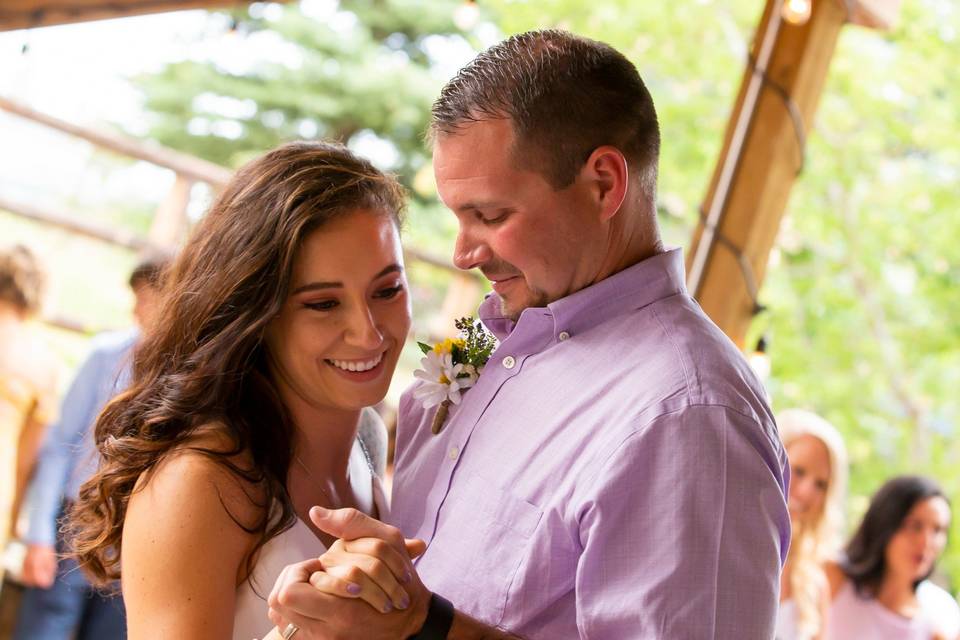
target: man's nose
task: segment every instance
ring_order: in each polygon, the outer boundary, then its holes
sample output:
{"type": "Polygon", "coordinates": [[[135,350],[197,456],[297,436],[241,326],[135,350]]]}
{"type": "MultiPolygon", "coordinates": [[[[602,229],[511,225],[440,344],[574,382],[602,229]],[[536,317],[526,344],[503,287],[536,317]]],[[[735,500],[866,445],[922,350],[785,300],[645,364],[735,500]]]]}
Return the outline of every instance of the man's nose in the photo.
{"type": "Polygon", "coordinates": [[[479,267],[489,261],[492,254],[487,244],[474,236],[471,232],[461,230],[458,234],[453,255],[453,262],[456,267],[463,270],[467,270],[479,267]]]}

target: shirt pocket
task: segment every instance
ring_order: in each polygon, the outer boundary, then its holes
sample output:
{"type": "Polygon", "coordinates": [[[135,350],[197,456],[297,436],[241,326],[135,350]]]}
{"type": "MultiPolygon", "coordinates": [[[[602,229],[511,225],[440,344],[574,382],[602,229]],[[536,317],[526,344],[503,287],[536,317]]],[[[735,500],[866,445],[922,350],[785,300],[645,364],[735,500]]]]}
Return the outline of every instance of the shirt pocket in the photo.
{"type": "Polygon", "coordinates": [[[542,509],[491,481],[476,474],[470,474],[465,478],[456,478],[441,508],[437,530],[424,560],[430,559],[432,574],[440,576],[436,590],[450,599],[458,609],[476,618],[495,624],[501,622],[511,586],[522,563],[530,554],[530,545],[542,517],[542,509]]]}

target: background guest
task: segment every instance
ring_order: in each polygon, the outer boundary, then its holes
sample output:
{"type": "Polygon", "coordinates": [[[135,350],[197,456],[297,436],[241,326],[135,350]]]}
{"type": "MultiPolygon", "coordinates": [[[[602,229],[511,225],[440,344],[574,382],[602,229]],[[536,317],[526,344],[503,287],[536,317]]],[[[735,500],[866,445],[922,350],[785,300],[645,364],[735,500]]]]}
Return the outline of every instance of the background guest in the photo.
{"type": "Polygon", "coordinates": [[[936,561],[944,550],[951,518],[950,504],[935,481],[921,476],[901,476],[889,480],[874,495],[859,527],[846,548],[846,556],[841,563],[826,565],[833,601],[829,613],[826,639],[831,640],[869,639],[874,640],[955,640],[960,633],[960,609],[949,594],[927,580],[934,571],[936,561]]]}
{"type": "MultiPolygon", "coordinates": [[[[14,638],[24,640],[56,640],[106,638],[117,639],[126,637],[123,603],[119,596],[110,597],[93,589],[71,558],[56,558],[67,550],[57,522],[77,496],[80,485],[96,471],[97,460],[91,427],[105,403],[127,383],[132,351],[140,340],[140,331],[136,329],[102,334],[94,339],[92,351],[78,371],[63,402],[60,420],[52,427],[44,443],[30,487],[31,500],[26,539],[28,546],[21,580],[29,587],[23,595],[14,638]]],[[[135,297],[134,317],[140,330],[148,330],[155,322],[161,275],[167,264],[166,256],[152,256],[140,261],[128,280],[135,297]]]]}
{"type": "Polygon", "coordinates": [[[824,561],[834,556],[839,547],[842,532],[843,508],[848,471],[846,450],[840,433],[828,422],[814,413],[798,409],[788,409],[778,414],[777,423],[789,461],[791,472],[788,501],[792,527],[791,545],[781,578],[781,587],[776,640],[807,640],[823,638],[827,610],[829,606],[829,588],[823,568],[824,561]]]}
{"type": "MultiPolygon", "coordinates": [[[[0,553],[5,548],[13,529],[15,521],[46,425],[52,420],[56,408],[59,362],[26,321],[40,309],[45,280],[43,272],[33,253],[24,246],[17,245],[0,249],[0,553]]],[[[4,569],[0,565],[0,580],[4,569]]]]}

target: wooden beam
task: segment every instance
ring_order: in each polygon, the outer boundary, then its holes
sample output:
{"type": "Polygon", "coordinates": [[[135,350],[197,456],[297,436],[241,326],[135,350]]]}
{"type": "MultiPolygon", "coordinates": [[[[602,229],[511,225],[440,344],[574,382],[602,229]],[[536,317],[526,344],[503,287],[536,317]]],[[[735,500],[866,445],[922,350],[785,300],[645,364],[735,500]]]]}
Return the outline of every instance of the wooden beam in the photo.
{"type": "Polygon", "coordinates": [[[152,243],[147,239],[134,233],[121,230],[105,225],[85,220],[78,214],[56,211],[12,200],[0,195],[0,210],[37,222],[55,227],[65,231],[136,251],[153,250],[160,250],[160,246],[152,243]]]}
{"type": "Polygon", "coordinates": [[[232,171],[224,167],[157,144],[151,144],[105,130],[77,125],[43,113],[13,100],[0,96],[0,109],[84,140],[117,153],[149,162],[174,171],[181,176],[194,180],[208,183],[216,190],[221,189],[231,177],[232,171]]]}
{"type": "Polygon", "coordinates": [[[0,31],[17,29],[32,28],[87,21],[125,17],[171,11],[193,9],[209,9],[239,6],[249,4],[249,0],[37,0],[1,0],[0,5],[0,31]]]}
{"type": "Polygon", "coordinates": [[[727,127],[723,147],[705,198],[702,218],[695,230],[687,257],[688,287],[705,311],[741,349],[756,309],[757,296],[793,183],[803,163],[803,141],[810,129],[841,28],[848,18],[848,5],[841,0],[813,0],[811,17],[804,25],[790,24],[781,18],[782,0],[768,0],[757,32],[735,106],[727,127]]]}

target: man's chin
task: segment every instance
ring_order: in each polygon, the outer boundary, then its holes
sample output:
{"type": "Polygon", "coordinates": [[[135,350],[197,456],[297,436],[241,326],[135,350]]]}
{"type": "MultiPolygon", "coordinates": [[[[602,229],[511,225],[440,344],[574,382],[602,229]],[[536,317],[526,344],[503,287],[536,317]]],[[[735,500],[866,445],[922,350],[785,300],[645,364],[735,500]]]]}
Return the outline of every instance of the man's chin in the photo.
{"type": "Polygon", "coordinates": [[[500,295],[500,303],[501,315],[515,322],[518,321],[524,310],[533,307],[546,307],[549,302],[546,296],[538,297],[526,295],[521,298],[514,296],[506,296],[500,295]]]}

